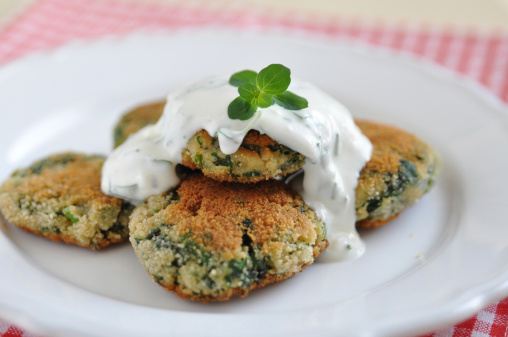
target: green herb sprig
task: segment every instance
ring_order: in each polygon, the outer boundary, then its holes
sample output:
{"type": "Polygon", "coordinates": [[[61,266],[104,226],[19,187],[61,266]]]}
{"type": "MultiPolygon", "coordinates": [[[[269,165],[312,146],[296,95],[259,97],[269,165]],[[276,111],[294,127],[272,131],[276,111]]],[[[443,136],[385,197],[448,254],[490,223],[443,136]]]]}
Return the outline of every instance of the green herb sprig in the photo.
{"type": "Polygon", "coordinates": [[[246,70],[235,73],[230,77],[229,82],[232,85],[238,87],[239,97],[235,98],[228,106],[228,115],[230,119],[248,120],[254,115],[258,108],[266,108],[274,104],[277,104],[289,110],[300,110],[308,107],[308,101],[304,98],[293,93],[287,90],[291,81],[290,75],[291,75],[290,69],[280,64],[272,64],[257,73],[251,70],[246,70]]]}

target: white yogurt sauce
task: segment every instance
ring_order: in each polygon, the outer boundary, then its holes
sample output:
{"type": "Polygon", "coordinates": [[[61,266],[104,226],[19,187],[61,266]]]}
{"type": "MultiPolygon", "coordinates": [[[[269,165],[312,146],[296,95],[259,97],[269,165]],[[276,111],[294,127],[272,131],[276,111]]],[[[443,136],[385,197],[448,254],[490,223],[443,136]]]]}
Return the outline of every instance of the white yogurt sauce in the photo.
{"type": "Polygon", "coordinates": [[[327,235],[330,245],[319,260],[335,261],[355,258],[364,253],[364,247],[355,229],[355,190],[360,171],[371,156],[372,145],[354,123],[350,113],[342,104],[309,83],[293,80],[288,90],[307,99],[310,107],[297,111],[291,111],[275,105],[257,111],[253,118],[247,121],[233,120],[228,117],[227,110],[229,103],[238,96],[237,88],[229,84],[227,77],[217,77],[188,85],[168,95],[163,115],[157,124],[149,126],[132,135],[108,157],[103,167],[101,187],[104,193],[117,196],[138,203],[152,195],[160,193],[177,186],[180,182],[175,171],[176,164],[181,163],[182,153],[190,138],[198,131],[204,129],[211,135],[217,135],[222,152],[229,154],[236,152],[247,132],[252,129],[268,135],[278,142],[305,156],[303,183],[295,186],[306,202],[327,223],[327,235]]]}

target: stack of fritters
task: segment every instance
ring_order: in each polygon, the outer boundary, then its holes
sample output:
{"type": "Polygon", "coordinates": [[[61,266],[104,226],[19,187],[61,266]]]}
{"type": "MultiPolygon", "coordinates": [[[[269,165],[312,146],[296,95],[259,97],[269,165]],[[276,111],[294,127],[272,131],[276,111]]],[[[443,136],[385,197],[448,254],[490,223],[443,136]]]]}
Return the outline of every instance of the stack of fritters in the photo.
{"type": "MultiPolygon", "coordinates": [[[[139,258],[154,280],[164,287],[175,292],[182,297],[201,301],[224,300],[233,295],[246,295],[250,289],[287,278],[310,264],[326,246],[325,225],[297,194],[282,182],[272,179],[298,171],[304,165],[305,157],[265,135],[253,130],[248,133],[238,151],[230,156],[221,152],[217,138],[211,137],[205,130],[200,130],[192,137],[182,155],[182,165],[202,171],[187,178],[176,191],[150,198],[135,210],[130,222],[131,241],[139,258]]],[[[361,173],[356,195],[357,226],[365,228],[376,227],[387,223],[429,190],[437,173],[437,157],[430,147],[414,136],[393,127],[357,120],[359,127],[374,145],[373,156],[361,173]]],[[[124,116],[115,130],[115,144],[119,143],[132,132],[156,121],[162,113],[165,104],[161,102],[136,109],[124,116]],[[136,127],[124,120],[136,121],[136,127]]]]}
{"type": "MultiPolygon", "coordinates": [[[[252,289],[288,278],[312,263],[327,246],[325,225],[305,203],[300,196],[280,180],[273,180],[300,170],[305,162],[304,156],[256,131],[250,130],[236,154],[223,154],[216,139],[203,130],[197,130],[182,154],[182,164],[192,170],[174,190],[150,197],[132,211],[133,206],[117,198],[104,195],[100,190],[100,173],[104,157],[69,153],[58,154],[36,162],[28,168],[16,171],[0,186],[0,210],[8,221],[21,228],[56,241],[63,241],[94,249],[125,240],[130,230],[130,241],[139,259],[152,278],[163,287],[183,298],[204,302],[226,300],[235,295],[244,296],[252,289]]],[[[437,156],[431,148],[416,137],[396,128],[364,121],[355,121],[373,144],[373,156],[361,172],[356,193],[357,228],[372,228],[385,224],[421,197],[434,183],[438,169],[437,156]]],[[[158,120],[164,108],[163,101],[134,109],[123,116],[114,130],[115,147],[120,145],[129,135],[158,120]]]]}
{"type": "MultiPolygon", "coordinates": [[[[272,179],[300,170],[304,162],[303,156],[256,131],[250,131],[237,152],[226,156],[220,149],[217,138],[211,137],[205,130],[197,130],[196,134],[191,138],[182,154],[182,164],[195,171],[185,178],[175,190],[151,197],[144,203],[137,206],[130,219],[130,240],[141,263],[156,282],[183,298],[205,302],[225,300],[234,295],[244,296],[252,289],[290,277],[310,264],[327,247],[325,224],[303,201],[301,197],[283,182],[272,179]]],[[[115,131],[116,139],[127,139],[126,133],[134,128],[124,120],[136,120],[140,127],[146,124],[141,122],[139,111],[147,112],[145,106],[124,116],[115,131]]],[[[156,105],[150,105],[152,113],[156,105]]],[[[154,120],[156,116],[151,115],[150,120],[154,120]]]]}

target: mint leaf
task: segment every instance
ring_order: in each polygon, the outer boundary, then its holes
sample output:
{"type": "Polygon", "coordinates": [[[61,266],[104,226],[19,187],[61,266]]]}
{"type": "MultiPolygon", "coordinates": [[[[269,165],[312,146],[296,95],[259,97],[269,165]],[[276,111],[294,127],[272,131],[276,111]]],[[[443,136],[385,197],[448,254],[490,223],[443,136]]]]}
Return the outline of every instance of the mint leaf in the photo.
{"type": "Polygon", "coordinates": [[[229,104],[228,109],[228,117],[231,119],[247,120],[251,118],[257,110],[258,106],[251,101],[246,100],[241,97],[238,97],[229,104]]]}
{"type": "Polygon", "coordinates": [[[257,76],[257,85],[260,91],[263,92],[274,95],[279,94],[283,92],[288,88],[291,81],[290,76],[290,70],[284,66],[279,64],[273,64],[261,70],[257,76]]]}
{"type": "Polygon", "coordinates": [[[256,85],[251,83],[244,83],[238,88],[239,96],[248,101],[251,101],[257,97],[259,93],[258,89],[256,85]]]}
{"type": "Polygon", "coordinates": [[[229,80],[229,84],[238,87],[245,83],[251,83],[255,85],[256,83],[256,78],[258,74],[255,72],[251,70],[245,70],[236,73],[231,76],[229,80]]]}
{"type": "Polygon", "coordinates": [[[293,93],[289,91],[286,91],[282,93],[274,96],[273,97],[275,103],[283,107],[288,110],[300,110],[308,107],[308,101],[304,98],[293,93]]]}
{"type": "Polygon", "coordinates": [[[261,108],[267,108],[274,104],[274,96],[264,93],[260,93],[257,98],[257,105],[261,108]]]}

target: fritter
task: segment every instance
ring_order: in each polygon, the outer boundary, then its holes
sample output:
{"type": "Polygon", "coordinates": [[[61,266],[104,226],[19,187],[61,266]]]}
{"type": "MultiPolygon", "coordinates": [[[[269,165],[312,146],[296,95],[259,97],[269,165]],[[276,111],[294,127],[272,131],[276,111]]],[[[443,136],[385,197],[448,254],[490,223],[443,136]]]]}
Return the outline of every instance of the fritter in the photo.
{"type": "Polygon", "coordinates": [[[361,171],[356,192],[356,205],[357,227],[370,228],[381,226],[398,216],[400,212],[413,204],[432,187],[436,179],[439,169],[438,156],[431,147],[415,136],[397,128],[372,122],[356,120],[356,123],[364,135],[368,137],[373,145],[373,155],[361,171]]]}
{"type": "Polygon", "coordinates": [[[117,147],[126,140],[128,136],[136,132],[145,126],[156,123],[162,114],[166,102],[162,101],[138,107],[130,111],[123,115],[117,124],[114,129],[114,147],[117,147]]]}
{"type": "Polygon", "coordinates": [[[113,243],[124,241],[128,238],[128,222],[132,207],[117,198],[104,195],[101,191],[100,186],[101,169],[105,158],[101,156],[79,154],[67,152],[50,156],[44,159],[37,161],[27,168],[16,170],[0,187],[0,210],[7,221],[20,228],[46,238],[56,241],[62,241],[96,250],[113,243]]]}
{"type": "Polygon", "coordinates": [[[130,240],[139,259],[154,281],[182,298],[203,302],[226,300],[233,296],[246,296],[251,290],[289,278],[310,264],[327,246],[325,225],[294,191],[280,181],[265,181],[254,184],[219,182],[196,173],[184,180],[176,190],[152,197],[136,207],[131,217],[130,227],[130,240]]]}
{"type": "Polygon", "coordinates": [[[249,131],[245,137],[239,149],[231,155],[226,155],[221,151],[217,138],[210,136],[206,131],[201,130],[190,139],[185,150],[182,155],[182,164],[192,169],[200,169],[204,175],[219,181],[224,181],[246,183],[252,183],[290,174],[300,170],[305,162],[304,156],[275,141],[271,137],[254,130],[249,131]]]}
{"type": "MultiPolygon", "coordinates": [[[[191,138],[182,154],[182,164],[192,169],[199,169],[207,176],[216,180],[233,182],[252,183],[293,173],[301,169],[305,161],[304,156],[275,141],[267,135],[261,135],[258,131],[252,130],[246,135],[241,146],[234,154],[226,155],[220,149],[217,137],[212,137],[205,130],[200,130],[191,138]]],[[[131,134],[150,124],[155,124],[162,114],[165,103],[161,102],[139,107],[126,113],[116,126],[114,131],[115,147],[121,144],[131,134]]]]}

